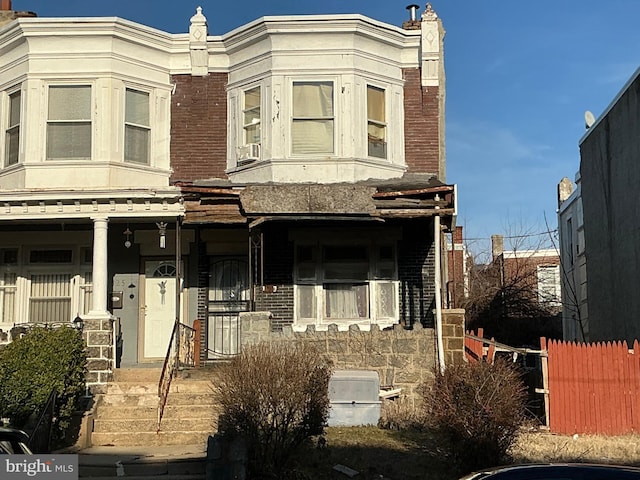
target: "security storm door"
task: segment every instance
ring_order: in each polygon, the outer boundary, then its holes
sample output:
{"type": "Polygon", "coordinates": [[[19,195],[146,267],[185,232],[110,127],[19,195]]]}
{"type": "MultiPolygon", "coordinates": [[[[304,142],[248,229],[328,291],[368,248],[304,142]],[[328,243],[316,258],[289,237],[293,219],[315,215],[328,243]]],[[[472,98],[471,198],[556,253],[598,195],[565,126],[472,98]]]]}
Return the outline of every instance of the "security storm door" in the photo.
{"type": "Polygon", "coordinates": [[[176,272],[175,261],[159,260],[150,260],[145,262],[144,291],[144,306],[141,321],[141,345],[139,361],[156,361],[162,359],[166,356],[176,315],[176,272]]]}
{"type": "Polygon", "coordinates": [[[210,270],[209,311],[208,334],[208,344],[209,358],[217,358],[238,353],[240,348],[240,336],[239,313],[249,309],[248,265],[246,259],[234,258],[218,258],[211,262],[210,270]]]}

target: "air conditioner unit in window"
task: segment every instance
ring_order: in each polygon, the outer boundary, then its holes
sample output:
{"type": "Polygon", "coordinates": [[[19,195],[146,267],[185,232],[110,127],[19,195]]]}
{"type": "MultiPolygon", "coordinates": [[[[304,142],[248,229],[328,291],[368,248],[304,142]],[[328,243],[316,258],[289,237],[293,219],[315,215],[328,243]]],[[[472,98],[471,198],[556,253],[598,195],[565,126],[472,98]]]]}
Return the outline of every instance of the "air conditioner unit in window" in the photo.
{"type": "Polygon", "coordinates": [[[240,146],[238,150],[238,164],[241,165],[253,162],[260,158],[260,144],[255,143],[251,143],[246,145],[240,146]]]}

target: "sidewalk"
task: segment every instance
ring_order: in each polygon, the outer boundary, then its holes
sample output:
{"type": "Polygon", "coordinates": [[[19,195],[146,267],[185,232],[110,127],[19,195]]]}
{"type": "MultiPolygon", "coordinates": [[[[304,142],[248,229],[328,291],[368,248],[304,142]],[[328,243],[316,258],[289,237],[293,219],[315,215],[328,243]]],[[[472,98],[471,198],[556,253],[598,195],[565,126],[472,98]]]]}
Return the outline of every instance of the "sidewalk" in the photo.
{"type": "Polygon", "coordinates": [[[114,447],[104,446],[92,447],[78,451],[79,474],[81,478],[127,477],[144,477],[160,475],[166,475],[184,478],[203,478],[205,473],[206,453],[206,445],[183,445],[185,446],[114,447]]]}

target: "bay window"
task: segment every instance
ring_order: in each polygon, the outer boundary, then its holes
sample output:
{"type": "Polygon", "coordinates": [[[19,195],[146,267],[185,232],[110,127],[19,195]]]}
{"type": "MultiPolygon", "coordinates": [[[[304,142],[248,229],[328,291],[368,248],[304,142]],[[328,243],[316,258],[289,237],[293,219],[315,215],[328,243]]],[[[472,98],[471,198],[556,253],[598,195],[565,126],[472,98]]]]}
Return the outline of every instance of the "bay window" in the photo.
{"type": "Polygon", "coordinates": [[[125,131],[124,160],[130,162],[140,164],[149,164],[150,138],[150,122],[149,93],[131,89],[126,89],[125,100],[125,131]]]}
{"type": "Polygon", "coordinates": [[[20,126],[21,120],[21,92],[17,91],[9,95],[8,116],[8,123],[5,136],[5,166],[12,165],[18,163],[19,151],[20,126]]]}
{"type": "Polygon", "coordinates": [[[47,140],[46,157],[53,160],[62,159],[91,159],[91,87],[86,85],[67,85],[63,86],[49,86],[47,129],[47,140]]]}
{"type": "Polygon", "coordinates": [[[334,91],[333,82],[304,82],[293,82],[293,96],[292,101],[293,105],[292,128],[292,154],[334,154],[334,91]]]}

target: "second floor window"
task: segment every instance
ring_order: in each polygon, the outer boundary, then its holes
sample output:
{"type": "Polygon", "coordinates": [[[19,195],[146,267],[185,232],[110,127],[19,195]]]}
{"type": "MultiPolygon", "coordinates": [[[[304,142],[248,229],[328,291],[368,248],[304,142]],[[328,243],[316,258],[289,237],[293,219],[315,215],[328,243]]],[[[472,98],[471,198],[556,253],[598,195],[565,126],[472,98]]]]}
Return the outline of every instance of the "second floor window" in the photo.
{"type": "Polygon", "coordinates": [[[49,93],[47,131],[47,159],[91,159],[91,87],[83,85],[74,85],[72,86],[50,86],[49,93]]]}
{"type": "Polygon", "coordinates": [[[385,90],[371,86],[367,86],[367,113],[368,157],[387,158],[386,128],[385,105],[385,90]]]}
{"type": "Polygon", "coordinates": [[[292,154],[334,154],[334,111],[333,82],[293,82],[293,89],[292,147],[292,154]]]}
{"type": "Polygon", "coordinates": [[[127,89],[125,103],[125,144],[124,149],[125,161],[142,164],[149,164],[150,130],[149,97],[148,93],[131,89],[127,89]]]}
{"type": "Polygon", "coordinates": [[[261,96],[260,87],[255,87],[244,92],[243,124],[244,134],[244,144],[261,144],[261,96]]]}
{"type": "Polygon", "coordinates": [[[19,149],[20,126],[21,120],[21,92],[19,91],[9,95],[9,116],[8,127],[6,131],[5,158],[5,165],[8,166],[18,163],[19,149]]]}

